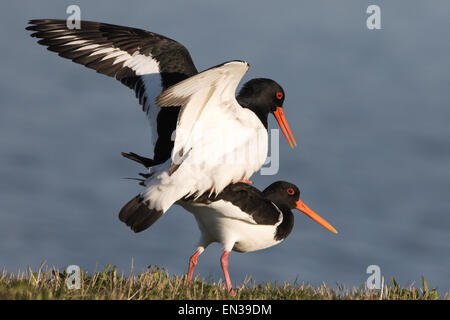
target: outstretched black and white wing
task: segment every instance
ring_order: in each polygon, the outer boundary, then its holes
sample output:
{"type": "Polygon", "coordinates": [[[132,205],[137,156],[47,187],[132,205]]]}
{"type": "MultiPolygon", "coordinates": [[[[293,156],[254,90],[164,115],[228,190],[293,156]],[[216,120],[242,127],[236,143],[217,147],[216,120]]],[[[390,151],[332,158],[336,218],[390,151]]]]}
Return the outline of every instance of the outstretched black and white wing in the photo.
{"type": "Polygon", "coordinates": [[[27,30],[34,31],[31,36],[41,39],[37,42],[45,46],[51,51],[57,52],[60,56],[81,64],[98,72],[117,79],[130,88],[134,90],[139,101],[150,122],[152,130],[152,142],[154,146],[153,163],[158,164],[170,158],[173,142],[171,138],[172,133],[176,126],[179,108],[158,108],[155,104],[155,98],[165,89],[193,75],[197,74],[197,70],[187,49],[178,42],[158,34],[139,29],[97,22],[81,21],[81,29],[68,29],[65,20],[42,19],[44,20],[31,20],[27,30]]]}

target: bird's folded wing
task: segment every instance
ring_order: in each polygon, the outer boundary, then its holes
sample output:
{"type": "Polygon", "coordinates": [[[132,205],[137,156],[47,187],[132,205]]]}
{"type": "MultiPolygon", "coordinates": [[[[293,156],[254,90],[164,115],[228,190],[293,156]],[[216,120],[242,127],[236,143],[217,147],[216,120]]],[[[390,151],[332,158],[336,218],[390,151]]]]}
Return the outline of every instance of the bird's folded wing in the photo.
{"type": "Polygon", "coordinates": [[[66,58],[95,70],[99,73],[115,78],[130,88],[134,90],[138,99],[149,119],[152,130],[152,142],[156,142],[158,132],[156,122],[158,114],[161,109],[157,108],[154,103],[155,98],[166,88],[197,73],[195,66],[187,49],[178,42],[158,34],[140,29],[90,21],[80,21],[80,29],[68,29],[66,20],[42,19],[40,20],[31,20],[26,29],[35,32],[30,35],[39,39],[38,43],[45,46],[51,51],[57,52],[61,57],[66,58]]]}
{"type": "Polygon", "coordinates": [[[216,195],[211,195],[208,191],[199,197],[191,196],[184,199],[193,203],[200,203],[208,205],[217,210],[217,213],[227,218],[241,220],[252,224],[267,225],[278,225],[282,220],[282,213],[272,202],[264,198],[263,194],[256,188],[247,184],[239,182],[228,186],[221,192],[216,195]]]}

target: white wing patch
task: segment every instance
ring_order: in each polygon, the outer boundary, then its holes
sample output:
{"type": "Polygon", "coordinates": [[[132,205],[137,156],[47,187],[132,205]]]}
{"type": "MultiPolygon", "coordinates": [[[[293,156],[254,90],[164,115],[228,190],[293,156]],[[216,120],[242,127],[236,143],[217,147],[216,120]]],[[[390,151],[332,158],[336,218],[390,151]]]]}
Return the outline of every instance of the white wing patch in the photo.
{"type": "Polygon", "coordinates": [[[154,148],[158,136],[157,129],[157,117],[160,109],[155,103],[156,97],[161,93],[163,89],[161,79],[159,73],[154,73],[141,76],[145,89],[145,95],[147,98],[145,102],[144,109],[146,113],[150,126],[151,130],[151,143],[152,147],[149,151],[149,157],[152,158],[154,157],[154,148]]]}
{"type": "MultiPolygon", "coordinates": [[[[125,61],[123,66],[131,68],[135,72],[137,76],[155,73],[160,73],[159,62],[150,55],[143,55],[136,51],[131,55],[126,51],[120,49],[94,44],[88,40],[73,40],[62,45],[78,45],[86,43],[89,45],[78,48],[74,51],[98,49],[88,55],[92,56],[109,53],[100,60],[103,61],[114,58],[112,65],[125,61]]],[[[55,39],[67,39],[71,38],[76,39],[80,39],[75,36],[64,36],[55,39]]]]}

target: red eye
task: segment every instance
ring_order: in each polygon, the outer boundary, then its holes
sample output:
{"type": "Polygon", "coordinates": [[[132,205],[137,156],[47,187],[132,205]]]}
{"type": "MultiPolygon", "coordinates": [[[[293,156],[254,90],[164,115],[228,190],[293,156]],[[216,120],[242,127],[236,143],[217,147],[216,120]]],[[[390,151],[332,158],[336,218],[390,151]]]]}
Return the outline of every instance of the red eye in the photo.
{"type": "Polygon", "coordinates": [[[289,195],[294,195],[295,194],[295,190],[293,188],[289,188],[286,190],[289,195]]]}
{"type": "Polygon", "coordinates": [[[281,92],[277,92],[276,94],[276,98],[279,100],[281,100],[283,97],[283,93],[281,92]]]}

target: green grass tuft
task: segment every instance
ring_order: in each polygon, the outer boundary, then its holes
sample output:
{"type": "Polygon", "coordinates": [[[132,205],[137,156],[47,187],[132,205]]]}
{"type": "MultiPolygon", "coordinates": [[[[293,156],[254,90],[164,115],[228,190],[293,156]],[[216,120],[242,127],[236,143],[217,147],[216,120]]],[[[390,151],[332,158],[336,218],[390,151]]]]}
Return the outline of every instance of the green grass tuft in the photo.
{"type": "Polygon", "coordinates": [[[235,288],[236,296],[232,297],[228,294],[222,281],[216,282],[202,280],[197,276],[189,287],[185,283],[186,276],[171,275],[165,270],[157,267],[149,268],[140,273],[136,274],[131,269],[130,276],[118,275],[116,267],[109,265],[101,272],[95,272],[90,275],[86,272],[82,272],[81,279],[81,289],[71,290],[66,287],[67,274],[52,267],[43,266],[35,273],[31,269],[8,274],[4,269],[0,276],[0,300],[19,299],[35,299],[39,300],[58,299],[118,300],[177,299],[185,300],[248,299],[267,300],[328,299],[354,299],[423,300],[450,299],[449,292],[440,298],[436,289],[429,289],[426,279],[422,276],[422,288],[408,287],[403,289],[393,278],[390,285],[383,285],[382,290],[368,290],[363,287],[347,289],[343,287],[333,288],[323,284],[317,287],[302,283],[290,283],[276,284],[269,282],[262,284],[257,284],[248,277],[239,287],[235,288]]]}

